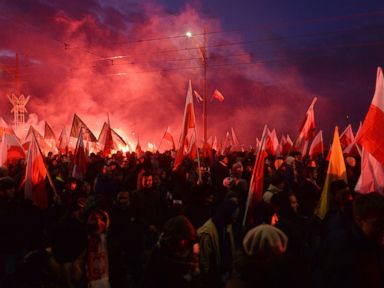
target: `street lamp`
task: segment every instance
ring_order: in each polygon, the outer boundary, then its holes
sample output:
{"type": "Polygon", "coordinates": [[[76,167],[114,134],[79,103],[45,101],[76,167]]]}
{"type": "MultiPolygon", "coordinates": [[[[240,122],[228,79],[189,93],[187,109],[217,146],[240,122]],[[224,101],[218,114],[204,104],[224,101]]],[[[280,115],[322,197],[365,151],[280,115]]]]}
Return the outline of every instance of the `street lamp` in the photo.
{"type": "MultiPolygon", "coordinates": [[[[207,42],[206,30],[204,27],[203,42],[203,46],[198,46],[198,48],[200,52],[203,68],[203,116],[202,114],[203,122],[203,146],[204,148],[207,142],[207,104],[206,87],[206,83],[207,65],[208,67],[207,60],[206,46],[207,42]]],[[[192,32],[188,31],[185,35],[189,38],[193,37],[192,32]]]]}

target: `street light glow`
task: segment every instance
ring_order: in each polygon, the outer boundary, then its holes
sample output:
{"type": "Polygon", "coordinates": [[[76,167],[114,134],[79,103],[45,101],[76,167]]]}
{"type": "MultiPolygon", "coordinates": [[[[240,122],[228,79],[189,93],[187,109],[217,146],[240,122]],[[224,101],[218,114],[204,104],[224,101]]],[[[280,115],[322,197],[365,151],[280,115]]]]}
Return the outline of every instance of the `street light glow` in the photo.
{"type": "Polygon", "coordinates": [[[192,33],[190,32],[186,32],[186,36],[189,38],[192,37],[192,33]]]}

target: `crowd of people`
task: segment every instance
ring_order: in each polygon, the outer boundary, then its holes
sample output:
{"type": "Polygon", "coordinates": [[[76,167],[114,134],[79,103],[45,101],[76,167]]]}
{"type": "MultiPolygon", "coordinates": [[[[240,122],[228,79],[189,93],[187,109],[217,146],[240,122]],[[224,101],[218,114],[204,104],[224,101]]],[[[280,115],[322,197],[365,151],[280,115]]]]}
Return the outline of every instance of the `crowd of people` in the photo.
{"type": "Polygon", "coordinates": [[[55,155],[49,153],[45,160],[53,183],[46,181],[49,199],[49,208],[42,210],[23,195],[24,160],[0,168],[0,287],[72,287],[76,288],[89,287],[168,287],[172,288],[195,287],[384,287],[384,200],[383,191],[362,195],[353,191],[360,173],[358,157],[346,157],[348,182],[338,180],[331,183],[329,197],[329,210],[324,219],[317,217],[316,212],[322,191],[328,162],[322,158],[312,160],[293,152],[283,157],[266,157],[262,200],[248,210],[247,198],[255,159],[254,151],[229,153],[200,159],[200,164],[187,158],[173,171],[173,155],[168,151],[160,154],[147,152],[142,155],[118,152],[109,157],[91,153],[87,158],[86,174],[80,180],[72,177],[73,157],[71,153],[55,155]]]}

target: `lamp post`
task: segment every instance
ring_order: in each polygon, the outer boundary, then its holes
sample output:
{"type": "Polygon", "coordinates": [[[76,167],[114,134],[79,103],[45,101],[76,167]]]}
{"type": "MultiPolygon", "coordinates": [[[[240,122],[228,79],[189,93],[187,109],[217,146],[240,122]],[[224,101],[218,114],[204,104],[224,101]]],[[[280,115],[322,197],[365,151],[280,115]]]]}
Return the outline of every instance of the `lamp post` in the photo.
{"type": "MultiPolygon", "coordinates": [[[[198,46],[201,56],[203,71],[203,113],[202,117],[203,127],[203,146],[204,148],[207,142],[207,102],[206,85],[207,67],[208,67],[206,50],[207,40],[206,30],[204,27],[203,38],[203,46],[198,46]]],[[[186,32],[186,36],[190,38],[192,37],[192,33],[190,32],[186,32]]]]}

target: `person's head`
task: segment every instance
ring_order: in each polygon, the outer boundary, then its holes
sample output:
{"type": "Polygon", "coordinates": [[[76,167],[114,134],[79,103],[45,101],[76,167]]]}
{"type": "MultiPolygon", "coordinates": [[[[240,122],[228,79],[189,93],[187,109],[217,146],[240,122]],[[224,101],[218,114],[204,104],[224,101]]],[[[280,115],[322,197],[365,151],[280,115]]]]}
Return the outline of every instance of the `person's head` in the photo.
{"type": "Polygon", "coordinates": [[[285,186],[285,181],[284,177],[280,172],[276,172],[271,178],[271,182],[270,183],[281,190],[283,190],[285,186]]]}
{"type": "Polygon", "coordinates": [[[247,232],[243,240],[243,249],[246,255],[250,256],[263,257],[271,257],[271,256],[283,254],[287,250],[288,237],[279,229],[271,225],[266,224],[262,224],[255,227],[247,232]]]}
{"type": "Polygon", "coordinates": [[[65,222],[55,225],[53,230],[51,243],[52,253],[55,259],[60,263],[65,263],[72,262],[82,255],[85,250],[87,246],[87,236],[86,232],[81,225],[74,222],[65,222]]]}
{"type": "Polygon", "coordinates": [[[117,203],[120,208],[124,209],[129,207],[130,203],[130,193],[124,189],[117,194],[117,203]]]}
{"type": "Polygon", "coordinates": [[[350,190],[347,184],[344,180],[336,180],[331,183],[330,187],[330,191],[332,198],[332,202],[336,207],[341,208],[345,206],[350,200],[351,202],[351,195],[350,190]]]}
{"type": "Polygon", "coordinates": [[[296,196],[293,192],[289,192],[283,191],[274,195],[274,196],[271,201],[279,207],[279,215],[289,216],[288,217],[298,213],[298,209],[299,205],[296,196]]]}
{"type": "Polygon", "coordinates": [[[91,234],[98,234],[105,233],[107,230],[109,226],[109,218],[108,214],[104,210],[98,209],[92,211],[91,212],[88,217],[87,221],[88,231],[91,234]]]}
{"type": "Polygon", "coordinates": [[[356,159],[352,156],[347,156],[345,160],[346,164],[347,167],[354,168],[356,165],[356,159]]]}
{"type": "Polygon", "coordinates": [[[233,223],[234,223],[239,216],[240,211],[239,208],[238,200],[235,198],[225,199],[218,207],[216,211],[212,217],[212,220],[216,225],[223,226],[233,223]]]}
{"type": "Polygon", "coordinates": [[[196,240],[196,231],[192,223],[184,216],[180,215],[172,218],[167,221],[164,226],[162,234],[160,240],[161,245],[167,250],[171,252],[176,253],[187,250],[192,250],[196,240]]]}
{"type": "Polygon", "coordinates": [[[381,246],[384,246],[384,196],[378,193],[371,193],[363,195],[358,195],[355,199],[353,205],[353,213],[355,221],[362,231],[367,237],[381,246]]]}
{"type": "Polygon", "coordinates": [[[0,197],[10,198],[14,198],[16,193],[16,184],[12,177],[6,176],[0,178],[0,197]]]}
{"type": "Polygon", "coordinates": [[[145,172],[142,176],[142,188],[144,189],[148,189],[152,188],[153,184],[153,178],[152,174],[145,172]]]}
{"type": "Polygon", "coordinates": [[[240,178],[242,175],[243,171],[243,167],[242,163],[238,161],[239,162],[237,162],[232,165],[231,172],[232,176],[236,178],[240,178]]]}

